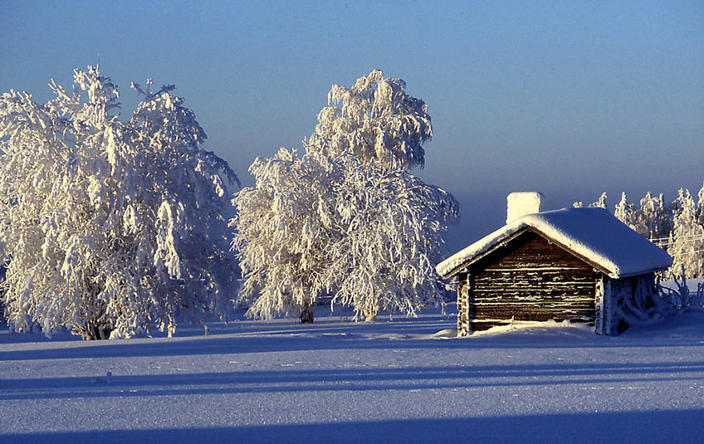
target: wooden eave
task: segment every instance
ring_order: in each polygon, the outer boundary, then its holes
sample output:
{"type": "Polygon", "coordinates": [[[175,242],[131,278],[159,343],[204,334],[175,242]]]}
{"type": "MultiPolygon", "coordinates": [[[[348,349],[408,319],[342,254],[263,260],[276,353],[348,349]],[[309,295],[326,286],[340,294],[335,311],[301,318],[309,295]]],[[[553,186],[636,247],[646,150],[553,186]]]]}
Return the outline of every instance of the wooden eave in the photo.
{"type": "Polygon", "coordinates": [[[616,277],[612,276],[614,275],[609,275],[609,277],[611,277],[615,279],[620,279],[632,277],[666,270],[670,267],[655,267],[657,268],[652,268],[644,270],[637,272],[625,274],[621,274],[616,277]]]}
{"type": "Polygon", "coordinates": [[[613,278],[618,278],[619,276],[614,275],[614,274],[599,264],[576,252],[565,245],[551,238],[544,233],[537,229],[532,227],[527,228],[534,232],[550,242],[589,265],[599,272],[613,278]]]}
{"type": "MultiPolygon", "coordinates": [[[[526,227],[506,237],[495,243],[492,247],[481,253],[469,259],[453,269],[451,272],[442,277],[446,279],[459,273],[461,270],[466,268],[499,249],[505,246],[526,232],[530,231],[540,236],[550,243],[555,245],[587,264],[591,266],[597,271],[613,278],[621,278],[627,276],[616,276],[602,266],[576,252],[537,229],[528,225],[526,227]]],[[[648,273],[647,271],[638,274],[648,273]]]]}

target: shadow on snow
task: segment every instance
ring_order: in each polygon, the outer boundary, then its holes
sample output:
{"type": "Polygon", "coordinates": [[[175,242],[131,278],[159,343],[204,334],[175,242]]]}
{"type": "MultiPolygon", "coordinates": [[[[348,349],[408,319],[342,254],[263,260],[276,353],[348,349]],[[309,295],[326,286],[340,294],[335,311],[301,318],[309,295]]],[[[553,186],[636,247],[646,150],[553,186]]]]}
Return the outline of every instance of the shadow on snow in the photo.
{"type": "Polygon", "coordinates": [[[35,444],[45,442],[101,443],[148,442],[153,443],[194,442],[199,441],[256,443],[261,442],[349,443],[366,442],[465,442],[559,442],[582,443],[605,442],[651,442],[701,442],[701,420],[704,416],[704,409],[677,411],[610,412],[490,417],[393,420],[364,422],[269,425],[252,425],[248,426],[172,429],[118,430],[0,435],[0,441],[35,444]]]}
{"type": "Polygon", "coordinates": [[[294,351],[381,349],[409,350],[424,349],[518,349],[579,348],[586,349],[601,348],[704,347],[704,313],[690,313],[689,315],[672,318],[655,325],[630,329],[620,336],[612,337],[598,336],[585,329],[560,327],[510,331],[505,333],[459,339],[430,339],[431,335],[440,330],[454,327],[454,319],[441,316],[431,316],[421,320],[401,320],[354,324],[349,322],[323,322],[311,325],[302,325],[289,322],[246,322],[215,326],[208,337],[202,334],[203,330],[189,329],[175,338],[140,338],[124,340],[82,342],[73,340],[42,341],[25,348],[22,335],[6,335],[4,341],[9,342],[6,336],[13,336],[21,341],[10,342],[9,350],[0,350],[0,361],[94,358],[148,357],[203,355],[221,355],[294,351]]]}
{"type": "Polygon", "coordinates": [[[523,386],[546,386],[581,384],[618,384],[642,382],[686,381],[704,381],[704,361],[681,362],[609,364],[518,365],[463,366],[453,367],[427,367],[281,370],[266,370],[210,373],[193,373],[158,375],[139,375],[88,377],[23,378],[0,380],[0,400],[84,398],[215,394],[298,392],[442,389],[523,386]]]}

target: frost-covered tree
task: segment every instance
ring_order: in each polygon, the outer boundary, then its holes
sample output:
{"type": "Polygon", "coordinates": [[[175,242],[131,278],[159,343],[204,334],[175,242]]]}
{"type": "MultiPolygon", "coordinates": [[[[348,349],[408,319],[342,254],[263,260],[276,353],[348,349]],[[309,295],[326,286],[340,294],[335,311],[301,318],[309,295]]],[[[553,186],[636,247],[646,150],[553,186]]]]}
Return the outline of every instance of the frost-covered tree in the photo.
{"type": "Polygon", "coordinates": [[[607,193],[605,192],[604,191],[596,201],[589,205],[589,207],[595,207],[607,209],[608,207],[608,200],[607,193]]]}
{"type": "Polygon", "coordinates": [[[6,317],[15,330],[24,331],[38,325],[47,336],[56,328],[65,327],[85,338],[127,337],[156,328],[175,331],[177,314],[192,322],[214,313],[223,313],[233,290],[235,270],[229,247],[227,220],[231,215],[226,184],[238,180],[225,161],[199,147],[207,136],[181,98],[171,95],[172,85],[152,94],[149,80],[145,92],[133,85],[144,97],[127,123],[119,120],[118,88],[94,66],[85,71],[75,70],[75,86],[71,93],[51,82],[55,98],[44,105],[37,105],[28,93],[11,91],[0,98],[0,256],[7,265],[7,275],[2,287],[6,317]]]}
{"type": "Polygon", "coordinates": [[[683,265],[687,278],[697,278],[703,276],[704,254],[704,227],[698,223],[696,215],[696,204],[689,191],[680,189],[676,201],[678,212],[674,219],[674,227],[670,237],[668,252],[673,258],[673,264],[670,270],[670,276],[679,276],[683,265]]]}
{"type": "MultiPolygon", "coordinates": [[[[594,202],[588,205],[588,207],[596,207],[608,209],[608,202],[607,193],[603,192],[598,199],[594,202]]],[[[582,201],[574,202],[572,206],[575,208],[582,208],[586,205],[582,201]]]]}
{"type": "Polygon", "coordinates": [[[692,199],[691,193],[687,190],[680,188],[678,191],[678,196],[671,202],[670,206],[671,214],[673,221],[688,204],[688,201],[692,199]]]}
{"type": "Polygon", "coordinates": [[[372,163],[364,163],[350,155],[346,160],[343,179],[336,184],[336,217],[343,233],[330,247],[330,281],[335,282],[335,291],[333,302],[353,308],[355,317],[370,321],[381,311],[393,312],[400,311],[411,315],[424,306],[442,301],[442,293],[434,267],[442,258],[442,237],[447,225],[457,214],[457,205],[453,197],[441,189],[427,184],[400,168],[384,169],[372,163]]]}
{"type": "Polygon", "coordinates": [[[333,226],[334,200],[330,181],[336,175],[331,171],[334,167],[325,156],[308,155],[298,158],[295,151],[281,148],[277,154],[268,159],[256,159],[249,170],[256,180],[256,186],[241,189],[233,201],[237,208],[237,213],[231,224],[235,227],[234,247],[238,254],[243,275],[243,281],[239,293],[239,301],[249,307],[248,314],[253,317],[269,318],[279,315],[301,315],[301,321],[312,321],[312,310],[317,298],[331,288],[332,283],[327,280],[329,257],[326,252],[328,247],[340,233],[333,226]]]}
{"type": "Polygon", "coordinates": [[[424,163],[423,143],[432,136],[430,117],[423,101],[406,94],[403,80],[385,78],[380,70],[359,79],[351,89],[333,85],[328,104],[318,115],[318,123],[312,136],[305,141],[305,154],[299,157],[285,149],[270,159],[255,161],[250,170],[256,179],[255,187],[242,189],[233,200],[239,211],[234,219],[235,243],[243,273],[241,300],[250,304],[249,315],[267,318],[300,312],[302,321],[312,320],[312,307],[322,294],[332,294],[333,302],[352,307],[357,315],[371,321],[380,310],[397,311],[413,314],[422,305],[441,301],[439,279],[433,267],[442,251],[441,235],[458,212],[456,201],[442,190],[425,184],[406,170],[424,163]]]}
{"type": "Polygon", "coordinates": [[[644,234],[639,226],[638,215],[638,211],[632,203],[627,200],[626,192],[622,192],[621,200],[615,206],[614,216],[632,229],[642,234],[644,234]]]}
{"type": "Polygon", "coordinates": [[[697,215],[697,220],[700,225],[704,226],[704,184],[703,182],[702,188],[699,190],[698,195],[698,199],[696,211],[697,215]]]}
{"type": "Polygon", "coordinates": [[[649,192],[640,200],[640,209],[637,214],[638,220],[638,225],[648,239],[662,239],[668,237],[672,229],[672,222],[669,209],[665,204],[662,193],[655,197],[649,192]]]}
{"type": "Polygon", "coordinates": [[[318,116],[318,122],[313,133],[306,143],[307,150],[315,149],[332,158],[348,152],[364,163],[373,162],[384,168],[402,168],[407,169],[424,165],[425,153],[422,144],[432,137],[431,119],[428,113],[427,105],[420,99],[411,96],[405,92],[406,85],[403,80],[384,77],[384,72],[375,69],[369,75],[359,78],[351,89],[334,84],[328,96],[329,106],[323,108],[318,116]]]}
{"type": "MultiPolygon", "coordinates": [[[[668,242],[663,242],[670,234],[672,230],[672,212],[670,207],[664,203],[663,195],[659,194],[656,198],[648,191],[645,196],[641,199],[639,208],[627,200],[625,193],[622,193],[621,199],[615,208],[614,215],[620,220],[637,232],[647,238],[653,240],[657,243],[665,246],[668,242]]],[[[673,205],[678,206],[677,201],[673,205]]]]}

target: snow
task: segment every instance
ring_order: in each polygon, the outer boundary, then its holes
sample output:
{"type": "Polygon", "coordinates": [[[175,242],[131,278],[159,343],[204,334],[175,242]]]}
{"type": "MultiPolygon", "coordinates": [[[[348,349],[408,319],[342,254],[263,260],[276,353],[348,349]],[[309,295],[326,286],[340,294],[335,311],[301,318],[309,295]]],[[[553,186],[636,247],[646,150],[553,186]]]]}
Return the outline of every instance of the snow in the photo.
{"type": "Polygon", "coordinates": [[[484,237],[437,265],[436,270],[441,276],[448,277],[459,268],[478,256],[488,251],[505,239],[526,228],[530,228],[552,241],[598,265],[614,279],[664,269],[672,265],[672,258],[664,251],[625,225],[602,208],[569,208],[526,215],[484,237]]]}
{"type": "Polygon", "coordinates": [[[542,193],[536,192],[512,192],[507,197],[507,217],[506,222],[507,224],[527,214],[531,214],[540,212],[542,208],[542,203],[543,197],[542,193]]]}
{"type": "Polygon", "coordinates": [[[70,336],[57,334],[52,342],[40,335],[0,333],[0,442],[191,442],[204,439],[216,442],[463,442],[487,440],[509,442],[701,442],[704,407],[704,313],[689,313],[647,328],[631,328],[618,337],[595,336],[588,327],[550,323],[493,330],[464,339],[448,339],[455,324],[455,314],[424,313],[417,319],[398,318],[366,324],[348,322],[346,316],[318,312],[315,325],[302,325],[287,321],[244,321],[210,324],[207,337],[201,329],[177,330],[177,337],[81,342],[70,336]]]}

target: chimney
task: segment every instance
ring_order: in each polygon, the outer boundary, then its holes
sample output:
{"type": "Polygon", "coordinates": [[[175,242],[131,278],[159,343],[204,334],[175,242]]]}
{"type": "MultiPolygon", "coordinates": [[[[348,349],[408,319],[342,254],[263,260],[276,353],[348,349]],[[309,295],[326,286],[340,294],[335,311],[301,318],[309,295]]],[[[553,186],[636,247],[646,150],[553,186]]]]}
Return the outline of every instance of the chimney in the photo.
{"type": "Polygon", "coordinates": [[[507,215],[506,222],[507,224],[525,215],[540,212],[541,210],[543,198],[543,194],[539,192],[512,192],[507,197],[507,215]]]}

